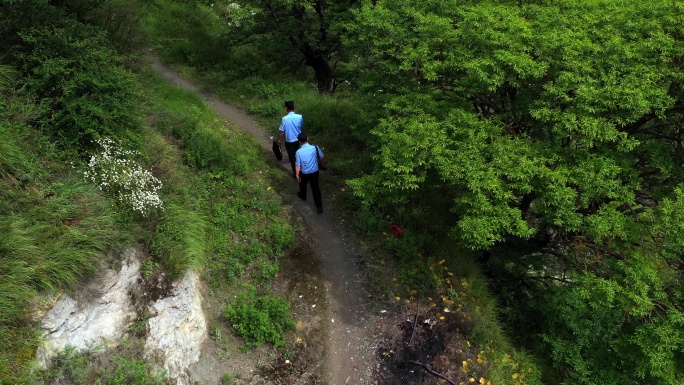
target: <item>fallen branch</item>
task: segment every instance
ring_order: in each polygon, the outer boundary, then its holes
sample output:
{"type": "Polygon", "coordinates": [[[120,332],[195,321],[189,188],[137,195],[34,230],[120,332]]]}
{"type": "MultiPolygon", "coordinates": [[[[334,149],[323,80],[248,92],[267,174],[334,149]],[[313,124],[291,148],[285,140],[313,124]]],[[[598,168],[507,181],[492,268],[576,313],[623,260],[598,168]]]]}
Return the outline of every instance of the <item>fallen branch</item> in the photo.
{"type": "Polygon", "coordinates": [[[408,346],[410,346],[412,342],[415,332],[417,324],[416,325],[418,314],[416,314],[414,318],[413,327],[412,333],[410,339],[408,343],[408,346]]]}
{"type": "Polygon", "coordinates": [[[412,364],[420,366],[424,368],[427,372],[445,380],[449,383],[453,385],[457,385],[456,383],[445,376],[431,369],[425,364],[423,364],[419,362],[413,361],[401,361],[400,364],[412,364]]]}

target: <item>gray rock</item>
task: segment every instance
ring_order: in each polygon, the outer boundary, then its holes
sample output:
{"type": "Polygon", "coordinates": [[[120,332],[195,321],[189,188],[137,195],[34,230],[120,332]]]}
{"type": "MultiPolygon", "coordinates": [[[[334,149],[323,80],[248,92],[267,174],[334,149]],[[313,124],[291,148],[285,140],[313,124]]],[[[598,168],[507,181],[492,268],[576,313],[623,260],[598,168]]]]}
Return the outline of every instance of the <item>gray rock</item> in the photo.
{"type": "Polygon", "coordinates": [[[175,283],[170,296],[157,301],[152,306],[150,311],[153,316],[149,320],[149,333],[145,348],[147,356],[159,361],[158,365],[166,371],[169,378],[174,379],[178,385],[191,384],[187,370],[190,365],[198,361],[200,355],[202,342],[207,338],[207,323],[202,309],[198,275],[193,272],[189,272],[180,280],[175,283]]]}
{"type": "Polygon", "coordinates": [[[52,359],[69,346],[74,347],[76,352],[89,351],[116,346],[137,315],[128,294],[129,290],[136,284],[140,275],[140,263],[135,250],[130,250],[126,253],[120,272],[103,265],[99,273],[81,288],[77,292],[73,297],[64,293],[54,304],[41,321],[43,332],[42,344],[37,350],[37,361],[41,367],[46,368],[52,359]]]}

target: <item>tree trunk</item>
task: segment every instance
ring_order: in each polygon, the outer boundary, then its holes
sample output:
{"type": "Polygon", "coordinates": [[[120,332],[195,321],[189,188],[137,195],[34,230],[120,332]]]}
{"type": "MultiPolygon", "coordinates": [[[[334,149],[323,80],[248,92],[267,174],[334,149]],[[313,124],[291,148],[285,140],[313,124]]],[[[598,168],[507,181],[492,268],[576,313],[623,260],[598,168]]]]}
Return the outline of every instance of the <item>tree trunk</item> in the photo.
{"type": "Polygon", "coordinates": [[[334,90],[333,86],[334,80],[334,76],[332,68],[328,60],[330,54],[316,51],[306,45],[300,48],[300,50],[305,58],[305,64],[311,67],[314,71],[317,82],[318,92],[332,94],[334,90]]]}

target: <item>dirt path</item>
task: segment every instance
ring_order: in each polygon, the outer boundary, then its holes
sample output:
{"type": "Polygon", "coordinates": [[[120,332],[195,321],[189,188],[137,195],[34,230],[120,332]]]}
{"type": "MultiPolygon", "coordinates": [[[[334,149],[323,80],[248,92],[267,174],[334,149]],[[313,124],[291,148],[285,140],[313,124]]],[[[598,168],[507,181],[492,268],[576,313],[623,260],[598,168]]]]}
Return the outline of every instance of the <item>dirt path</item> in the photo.
{"type": "MultiPolygon", "coordinates": [[[[323,312],[317,319],[319,329],[325,331],[322,341],[316,341],[324,346],[319,363],[313,365],[323,383],[333,385],[374,383],[371,378],[376,365],[375,352],[375,338],[382,328],[381,311],[370,299],[366,286],[359,247],[348,237],[329,209],[322,214],[316,214],[313,202],[303,202],[297,199],[295,203],[295,210],[302,217],[309,229],[308,236],[318,265],[316,274],[322,279],[325,290],[323,312]]],[[[266,150],[270,151],[272,141],[271,136],[276,133],[277,128],[266,129],[245,113],[238,109],[221,101],[217,98],[178,76],[156,59],[153,63],[153,68],[168,81],[180,87],[197,93],[220,116],[230,121],[257,139],[266,150]]],[[[286,153],[281,164],[284,171],[291,173],[286,153]]],[[[287,381],[282,383],[312,383],[302,377],[291,382],[287,381]]],[[[296,185],[293,179],[292,195],[294,196],[296,185]]],[[[325,182],[322,186],[325,208],[325,182]]]]}

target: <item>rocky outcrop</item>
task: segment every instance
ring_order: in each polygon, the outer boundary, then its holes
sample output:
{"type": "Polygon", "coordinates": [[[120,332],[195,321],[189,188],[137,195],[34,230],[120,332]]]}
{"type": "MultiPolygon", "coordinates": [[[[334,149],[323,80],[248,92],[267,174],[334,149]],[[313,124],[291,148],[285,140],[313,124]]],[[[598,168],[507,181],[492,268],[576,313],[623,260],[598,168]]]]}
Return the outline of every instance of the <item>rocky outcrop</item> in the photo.
{"type": "Polygon", "coordinates": [[[37,352],[37,360],[42,367],[47,367],[51,359],[71,345],[77,352],[107,348],[117,345],[136,317],[135,309],[128,294],[130,289],[137,284],[140,276],[140,263],[135,251],[130,249],[124,256],[122,265],[119,271],[103,265],[99,272],[72,296],[64,293],[54,304],[42,320],[43,341],[37,352]]]}
{"type": "Polygon", "coordinates": [[[171,295],[155,302],[150,309],[152,316],[149,320],[149,333],[146,343],[146,354],[157,359],[170,378],[174,379],[178,385],[190,384],[187,369],[190,365],[198,361],[200,355],[202,343],[207,336],[207,326],[201,304],[201,295],[199,289],[199,279],[194,272],[188,272],[182,279],[174,284],[171,295]]]}
{"type": "MultiPolygon", "coordinates": [[[[147,297],[139,294],[145,290],[140,272],[140,257],[135,249],[125,252],[120,270],[103,265],[95,276],[90,279],[72,295],[62,294],[42,318],[43,340],[37,351],[37,360],[42,368],[48,367],[52,359],[68,347],[73,347],[76,352],[93,351],[103,351],[118,345],[131,326],[140,316],[136,311],[136,306],[140,309],[140,298],[147,297]],[[133,303],[132,297],[139,298],[138,303],[133,303]]],[[[191,384],[187,373],[189,366],[198,361],[202,344],[207,336],[207,326],[202,307],[198,275],[189,271],[182,279],[174,283],[168,295],[149,305],[148,335],[145,345],[145,355],[179,385],[191,384]]],[[[143,301],[143,310],[147,307],[143,301]]]]}

